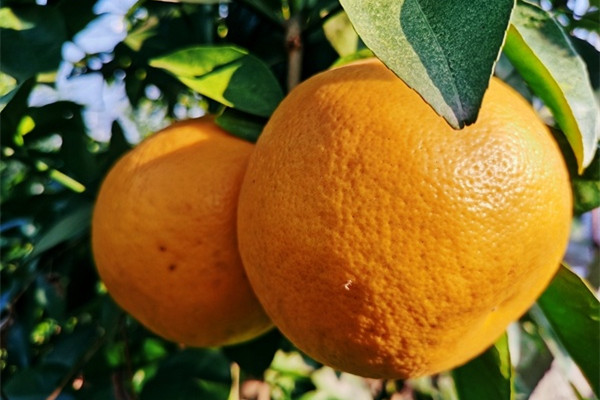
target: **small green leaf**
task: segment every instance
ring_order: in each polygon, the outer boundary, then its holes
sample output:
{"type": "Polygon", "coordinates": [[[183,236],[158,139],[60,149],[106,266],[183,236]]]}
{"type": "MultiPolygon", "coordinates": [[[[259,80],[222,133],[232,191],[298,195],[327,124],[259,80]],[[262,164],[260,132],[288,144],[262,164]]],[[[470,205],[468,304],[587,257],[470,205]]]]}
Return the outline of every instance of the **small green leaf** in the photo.
{"type": "Polygon", "coordinates": [[[329,18],[323,25],[323,30],[329,42],[339,55],[343,57],[354,53],[358,50],[359,38],[354,29],[346,13],[344,12],[340,12],[329,18]]]}
{"type": "Polygon", "coordinates": [[[330,68],[333,68],[345,65],[352,62],[363,59],[374,57],[373,53],[369,48],[364,48],[354,53],[340,58],[333,63],[330,68]]]}
{"type": "Polygon", "coordinates": [[[575,50],[563,29],[549,13],[534,5],[521,1],[516,8],[504,47],[504,52],[535,93],[542,99],[552,112],[558,124],[566,135],[576,157],[580,172],[592,161],[600,134],[600,110],[592,89],[585,64],[575,50]]]}
{"type": "Polygon", "coordinates": [[[392,70],[427,101],[437,113],[444,117],[450,125],[457,129],[472,123],[476,120],[483,96],[486,90],[508,26],[511,11],[514,6],[514,0],[500,0],[492,2],[481,0],[470,1],[450,0],[441,1],[431,0],[340,0],[356,30],[366,45],[392,70]]]}
{"type": "Polygon", "coordinates": [[[230,46],[217,47],[209,46],[199,46],[176,51],[168,55],[151,60],[150,65],[154,67],[163,69],[174,75],[185,85],[203,95],[228,106],[259,116],[268,117],[283,98],[283,92],[275,77],[267,66],[259,59],[251,55],[245,50],[230,46]]]}
{"type": "Polygon", "coordinates": [[[263,128],[266,123],[266,119],[257,117],[232,109],[228,108],[220,115],[214,121],[225,130],[238,137],[251,142],[256,142],[261,133],[263,128]]]}
{"type": "Polygon", "coordinates": [[[18,87],[16,79],[11,76],[4,73],[0,72],[0,97],[1,101],[0,106],[0,112],[8,101],[5,99],[12,91],[12,93],[16,92],[17,87],[18,87]]]}
{"type": "Polygon", "coordinates": [[[572,180],[574,199],[574,214],[581,214],[594,209],[600,207],[600,151],[596,151],[595,156],[591,163],[586,169],[582,175],[574,176],[572,180]]]}
{"type": "Polygon", "coordinates": [[[32,29],[36,26],[33,22],[23,19],[16,15],[14,10],[8,7],[0,8],[0,29],[11,29],[17,31],[21,31],[29,29],[32,29]]]}
{"type": "Polygon", "coordinates": [[[505,333],[496,343],[480,356],[457,368],[452,371],[458,396],[460,400],[509,400],[513,398],[513,377],[507,336],[505,333]]]}
{"type": "Polygon", "coordinates": [[[28,111],[27,100],[32,89],[35,84],[35,80],[32,78],[18,85],[14,90],[3,97],[2,98],[0,110],[0,129],[1,141],[4,146],[15,146],[14,140],[18,125],[25,114],[28,111]]]}
{"type": "Polygon", "coordinates": [[[538,300],[538,304],[560,342],[579,367],[597,396],[600,392],[600,365],[598,361],[600,357],[600,303],[591,290],[582,279],[563,265],[549,286],[538,300]]]}

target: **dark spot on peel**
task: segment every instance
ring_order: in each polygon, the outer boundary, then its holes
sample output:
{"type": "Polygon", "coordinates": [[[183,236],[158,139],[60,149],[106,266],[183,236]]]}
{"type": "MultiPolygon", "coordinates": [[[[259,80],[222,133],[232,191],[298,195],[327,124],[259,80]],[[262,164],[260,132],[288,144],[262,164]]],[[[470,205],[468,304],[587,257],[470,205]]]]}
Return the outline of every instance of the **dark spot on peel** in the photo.
{"type": "Polygon", "coordinates": [[[159,247],[159,251],[161,252],[165,252],[167,250],[165,246],[164,245],[160,245],[159,247]]]}
{"type": "Polygon", "coordinates": [[[174,271],[177,267],[177,265],[175,264],[170,264],[168,267],[169,271],[174,271]]]}

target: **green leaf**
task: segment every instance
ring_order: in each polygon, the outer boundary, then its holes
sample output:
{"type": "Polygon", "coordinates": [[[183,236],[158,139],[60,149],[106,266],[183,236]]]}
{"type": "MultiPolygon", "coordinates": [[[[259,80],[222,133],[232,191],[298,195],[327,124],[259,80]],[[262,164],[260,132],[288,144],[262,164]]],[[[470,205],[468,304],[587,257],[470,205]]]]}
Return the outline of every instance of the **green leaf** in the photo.
{"type": "Polygon", "coordinates": [[[499,0],[492,2],[481,0],[468,1],[452,0],[439,1],[435,0],[340,0],[356,30],[366,45],[392,70],[427,101],[437,113],[444,117],[450,125],[457,129],[472,123],[476,120],[483,96],[487,87],[507,29],[514,0],[499,0]]]}
{"type": "Polygon", "coordinates": [[[224,400],[228,398],[231,381],[230,370],[228,361],[220,352],[213,350],[190,349],[174,354],[163,362],[162,362],[155,376],[146,383],[142,390],[140,400],[186,399],[224,400]]]}
{"type": "Polygon", "coordinates": [[[251,55],[245,50],[231,46],[199,46],[176,51],[168,55],[151,60],[150,65],[154,67],[164,69],[175,76],[188,87],[205,96],[231,107],[259,116],[268,117],[283,98],[283,91],[270,69],[259,59],[251,55]]]}
{"type": "Polygon", "coordinates": [[[7,398],[11,400],[33,400],[46,399],[52,393],[62,376],[62,370],[52,366],[39,366],[32,368],[28,368],[21,370],[16,374],[6,383],[3,382],[3,394],[6,394],[7,398]]]}
{"type": "Polygon", "coordinates": [[[17,81],[15,80],[9,75],[4,74],[0,72],[0,113],[3,110],[17,93],[22,84],[17,85],[17,81]]]}
{"type": "MultiPolygon", "coordinates": [[[[591,163],[582,174],[578,174],[578,165],[572,150],[565,135],[559,129],[550,129],[558,145],[566,162],[570,177],[573,195],[573,211],[576,216],[592,210],[600,206],[600,151],[596,151],[594,158],[591,163]]],[[[600,142],[598,146],[600,149],[600,142]]]]}
{"type": "Polygon", "coordinates": [[[256,142],[261,133],[263,128],[266,123],[266,119],[257,117],[228,108],[220,115],[214,121],[225,130],[238,137],[251,142],[256,142]]]}
{"type": "Polygon", "coordinates": [[[56,368],[63,368],[66,372],[82,361],[86,353],[90,352],[97,343],[94,343],[101,340],[103,336],[103,331],[97,327],[89,326],[77,326],[73,332],[60,334],[58,338],[53,344],[52,348],[48,353],[43,356],[42,363],[46,366],[52,366],[56,368]]]}
{"type": "Polygon", "coordinates": [[[6,102],[0,110],[0,129],[1,141],[4,146],[14,146],[15,144],[14,140],[18,125],[27,110],[27,100],[32,89],[35,84],[35,79],[29,79],[16,87],[14,92],[10,92],[6,96],[2,98],[2,103],[6,102]]]}
{"type": "Polygon", "coordinates": [[[344,12],[340,12],[329,18],[323,25],[323,30],[328,40],[332,46],[341,57],[353,54],[358,50],[359,42],[359,38],[354,29],[346,13],[344,12]]]}
{"type": "Polygon", "coordinates": [[[40,255],[51,248],[63,242],[71,239],[87,231],[91,220],[92,206],[90,203],[84,203],[74,209],[47,230],[43,232],[34,245],[34,250],[30,253],[29,258],[32,259],[40,255]]]}
{"type": "Polygon", "coordinates": [[[14,96],[17,92],[20,86],[14,78],[9,75],[0,72],[0,112],[5,108],[8,103],[14,96]]]}
{"type": "Polygon", "coordinates": [[[579,367],[597,396],[600,392],[600,365],[598,361],[600,354],[600,303],[593,293],[583,280],[573,272],[563,265],[549,286],[538,300],[538,304],[560,342],[579,367]]]}
{"type": "Polygon", "coordinates": [[[460,400],[508,400],[512,399],[513,385],[512,369],[507,336],[505,333],[496,343],[485,352],[478,357],[470,361],[466,364],[453,370],[452,373],[457,391],[458,396],[460,400]]]}
{"type": "Polygon", "coordinates": [[[566,34],[558,23],[549,13],[534,5],[524,2],[519,2],[512,19],[504,48],[504,52],[537,96],[541,98],[552,112],[558,124],[564,132],[572,148],[578,163],[580,173],[590,163],[594,156],[596,143],[600,137],[600,110],[592,89],[585,64],[575,50],[566,34]]]}
{"type": "Polygon", "coordinates": [[[569,28],[580,28],[585,29],[591,32],[595,32],[600,34],[600,10],[596,9],[594,12],[586,13],[583,17],[579,19],[575,19],[571,20],[571,25],[570,23],[569,28]]]}
{"type": "Polygon", "coordinates": [[[594,209],[600,207],[600,151],[596,151],[595,157],[582,175],[573,176],[572,183],[574,198],[574,214],[581,214],[594,209]]]}
{"type": "Polygon", "coordinates": [[[223,0],[154,0],[157,1],[164,1],[172,3],[185,3],[200,4],[204,4],[211,5],[223,3],[228,3],[231,1],[223,0]]]}
{"type": "Polygon", "coordinates": [[[48,7],[29,6],[8,11],[4,7],[2,11],[2,17],[7,17],[0,27],[0,35],[2,39],[2,44],[0,48],[1,70],[14,77],[21,82],[39,73],[53,71],[57,68],[61,58],[61,45],[67,38],[65,23],[61,14],[53,8],[48,7]]]}
{"type": "Polygon", "coordinates": [[[223,351],[226,356],[233,361],[237,362],[243,371],[250,374],[255,377],[261,377],[266,369],[270,366],[276,352],[280,346],[282,341],[282,335],[278,330],[274,329],[273,330],[251,341],[231,346],[224,347],[223,351]]]}
{"type": "MultiPolygon", "coordinates": [[[[280,0],[243,0],[242,2],[253,8],[258,12],[273,22],[280,25],[284,25],[286,18],[290,15],[284,15],[283,5],[280,0]]],[[[287,11],[289,14],[289,9],[287,11]]]]}
{"type": "Polygon", "coordinates": [[[330,68],[333,68],[345,65],[352,62],[363,59],[374,57],[374,56],[371,50],[367,48],[364,48],[354,53],[340,58],[333,63],[330,68]]]}
{"type": "Polygon", "coordinates": [[[512,326],[509,330],[509,334],[514,341],[518,346],[515,353],[511,353],[512,362],[515,367],[514,377],[515,379],[515,390],[518,398],[528,399],[551,367],[554,358],[543,339],[540,335],[538,326],[528,319],[528,314],[520,319],[519,323],[512,326]]]}

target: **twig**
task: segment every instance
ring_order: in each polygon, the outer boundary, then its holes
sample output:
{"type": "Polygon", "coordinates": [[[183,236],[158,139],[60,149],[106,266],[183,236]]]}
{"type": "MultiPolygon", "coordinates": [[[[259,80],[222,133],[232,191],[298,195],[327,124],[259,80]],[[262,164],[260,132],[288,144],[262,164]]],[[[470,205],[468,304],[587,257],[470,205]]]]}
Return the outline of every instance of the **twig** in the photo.
{"type": "Polygon", "coordinates": [[[302,31],[300,22],[299,15],[294,15],[287,21],[286,28],[285,43],[288,54],[288,65],[287,88],[289,92],[292,89],[300,82],[301,78],[303,47],[301,32],[302,31]]]}
{"type": "Polygon", "coordinates": [[[124,378],[123,376],[124,374],[122,370],[120,370],[112,374],[111,378],[113,385],[113,392],[116,400],[132,400],[132,398],[127,390],[123,384],[124,378]]]}
{"type": "Polygon", "coordinates": [[[93,344],[74,366],[71,368],[67,374],[65,374],[54,390],[45,400],[55,400],[61,394],[65,387],[70,381],[73,376],[78,371],[84,366],[103,345],[109,335],[105,331],[93,344]]]}
{"type": "MultiPolygon", "coordinates": [[[[123,315],[119,322],[119,326],[124,344],[125,369],[124,373],[118,375],[125,375],[124,377],[130,382],[132,382],[133,376],[133,370],[132,366],[130,349],[125,324],[125,316],[123,315]]],[[[123,400],[136,399],[136,396],[127,392],[123,386],[122,391],[126,397],[123,397],[123,400]]]]}

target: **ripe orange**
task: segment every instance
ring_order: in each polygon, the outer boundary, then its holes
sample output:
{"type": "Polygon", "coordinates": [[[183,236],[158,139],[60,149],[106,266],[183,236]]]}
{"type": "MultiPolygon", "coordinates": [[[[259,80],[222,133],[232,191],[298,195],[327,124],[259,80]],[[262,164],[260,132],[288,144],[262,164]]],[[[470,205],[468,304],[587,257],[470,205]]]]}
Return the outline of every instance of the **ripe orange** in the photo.
{"type": "Polygon", "coordinates": [[[148,328],[167,339],[195,346],[216,346],[248,340],[268,330],[271,324],[250,288],[237,250],[236,227],[236,211],[239,189],[253,145],[229,135],[215,124],[210,117],[175,124],[143,141],[117,162],[103,182],[94,210],[92,225],[93,252],[98,271],[108,290],[116,302],[148,328]]]}
{"type": "Polygon", "coordinates": [[[287,337],[310,356],[337,369],[368,377],[401,378],[416,377],[449,369],[469,360],[494,342],[510,322],[524,314],[555,274],[566,246],[570,225],[572,201],[567,171],[556,143],[527,102],[500,80],[492,79],[476,123],[458,132],[450,128],[429,106],[379,61],[368,61],[320,73],[296,87],[278,107],[258,141],[243,182],[238,209],[238,236],[240,252],[250,281],[267,314],[287,337]]]}

